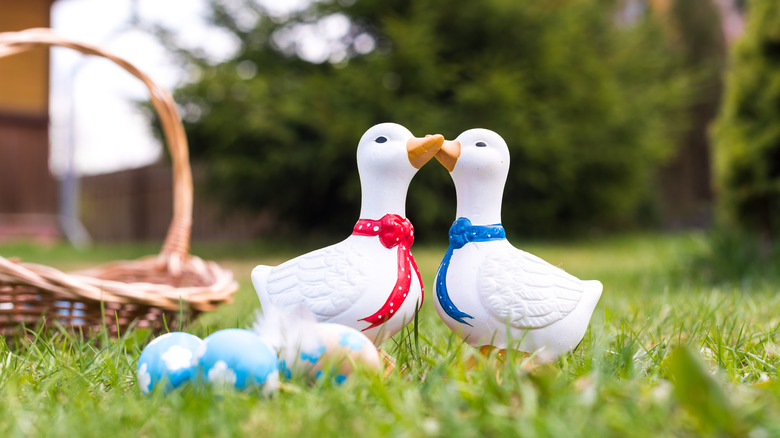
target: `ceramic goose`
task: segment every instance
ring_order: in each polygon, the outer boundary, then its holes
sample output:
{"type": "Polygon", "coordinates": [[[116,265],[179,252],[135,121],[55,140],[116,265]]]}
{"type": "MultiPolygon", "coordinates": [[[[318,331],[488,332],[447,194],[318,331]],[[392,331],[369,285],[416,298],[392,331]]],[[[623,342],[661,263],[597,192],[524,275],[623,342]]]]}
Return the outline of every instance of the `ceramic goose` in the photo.
{"type": "Polygon", "coordinates": [[[492,346],[501,349],[513,348],[525,352],[536,352],[540,361],[550,361],[575,348],[583,337],[602,290],[600,281],[583,281],[533,255],[513,247],[507,240],[501,221],[501,203],[509,166],[509,152],[505,141],[495,132],[484,129],[471,129],[460,134],[455,141],[447,141],[435,157],[448,169],[456,187],[457,201],[457,219],[449,231],[450,245],[437,273],[435,287],[437,312],[447,326],[474,347],[492,346]]]}
{"type": "Polygon", "coordinates": [[[406,193],[411,180],[418,170],[435,155],[445,140],[440,134],[417,139],[403,126],[392,123],[384,123],[369,128],[360,139],[357,151],[357,161],[362,193],[360,217],[351,235],[341,242],[303,255],[275,267],[259,265],[252,272],[252,281],[265,311],[272,308],[289,314],[303,308],[309,310],[319,322],[339,323],[362,331],[377,345],[396,333],[412,320],[418,305],[423,303],[423,285],[410,249],[414,238],[413,226],[405,216],[406,193]]]}

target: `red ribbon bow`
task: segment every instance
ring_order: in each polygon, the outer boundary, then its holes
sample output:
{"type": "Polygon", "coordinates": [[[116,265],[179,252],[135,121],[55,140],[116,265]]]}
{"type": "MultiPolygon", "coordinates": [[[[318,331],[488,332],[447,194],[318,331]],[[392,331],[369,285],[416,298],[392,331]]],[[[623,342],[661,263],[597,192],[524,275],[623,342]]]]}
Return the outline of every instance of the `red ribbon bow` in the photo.
{"type": "MultiPolygon", "coordinates": [[[[398,262],[398,275],[396,283],[386,302],[376,313],[360,320],[372,323],[364,331],[378,326],[390,319],[401,306],[408,295],[411,283],[412,267],[420,282],[421,292],[423,289],[423,285],[418,268],[410,250],[414,240],[412,223],[407,219],[395,214],[387,214],[379,220],[360,219],[356,224],[353,230],[353,235],[368,236],[378,236],[382,245],[389,249],[398,246],[397,258],[398,262]]],[[[422,297],[420,304],[422,307],[422,297]]]]}

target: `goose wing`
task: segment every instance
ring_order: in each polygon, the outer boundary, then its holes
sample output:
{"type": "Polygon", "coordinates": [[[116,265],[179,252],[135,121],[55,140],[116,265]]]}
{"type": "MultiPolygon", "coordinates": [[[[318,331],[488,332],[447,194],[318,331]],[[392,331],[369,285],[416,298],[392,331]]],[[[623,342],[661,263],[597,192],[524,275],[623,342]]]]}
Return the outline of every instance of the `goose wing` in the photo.
{"type": "Polygon", "coordinates": [[[344,247],[344,242],[308,253],[286,262],[271,270],[267,283],[267,290],[269,298],[273,304],[280,308],[292,310],[302,305],[307,308],[320,320],[328,319],[342,313],[355,303],[365,289],[369,278],[364,272],[363,260],[356,252],[344,247]]]}
{"type": "Polygon", "coordinates": [[[515,248],[502,251],[492,252],[485,257],[479,268],[477,280],[480,300],[491,315],[499,321],[507,322],[513,327],[520,329],[534,329],[544,327],[560,320],[570,313],[580,301],[583,295],[584,283],[577,278],[533,255],[515,248]]]}

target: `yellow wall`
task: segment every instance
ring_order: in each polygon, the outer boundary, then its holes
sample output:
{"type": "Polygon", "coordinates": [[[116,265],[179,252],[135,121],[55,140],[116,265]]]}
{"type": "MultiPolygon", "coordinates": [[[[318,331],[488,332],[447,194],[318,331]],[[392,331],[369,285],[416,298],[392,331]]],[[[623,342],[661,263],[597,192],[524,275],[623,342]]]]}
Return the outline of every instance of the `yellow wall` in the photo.
{"type": "MultiPolygon", "coordinates": [[[[48,97],[49,63],[48,50],[41,48],[29,52],[13,55],[9,57],[0,58],[0,112],[9,112],[36,115],[48,113],[48,97]]],[[[0,0],[0,31],[12,31],[35,27],[48,27],[49,23],[51,0],[0,0]]]]}

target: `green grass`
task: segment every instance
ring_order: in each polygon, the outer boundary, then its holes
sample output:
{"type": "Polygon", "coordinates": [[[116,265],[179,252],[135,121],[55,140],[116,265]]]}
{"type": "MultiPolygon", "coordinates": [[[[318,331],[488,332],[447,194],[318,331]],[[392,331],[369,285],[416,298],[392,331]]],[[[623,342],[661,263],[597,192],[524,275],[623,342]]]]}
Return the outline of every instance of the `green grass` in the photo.
{"type": "MultiPolygon", "coordinates": [[[[484,359],[450,333],[434,312],[429,290],[444,247],[415,247],[415,255],[424,276],[428,297],[420,318],[418,344],[410,331],[402,332],[383,346],[400,364],[388,378],[365,372],[354,375],[342,387],[323,381],[312,386],[300,381],[287,382],[272,398],[253,392],[214,393],[210,389],[188,387],[166,394],[141,395],[135,384],[135,362],[149,335],[141,331],[126,334],[121,340],[108,340],[99,335],[83,340],[63,330],[46,331],[29,340],[19,338],[0,341],[0,437],[54,436],[73,437],[254,436],[522,436],[537,437],[616,436],[748,436],[763,437],[780,436],[780,311],[779,283],[771,281],[738,282],[733,285],[709,285],[685,270],[688,255],[705,247],[700,236],[639,235],[571,243],[514,243],[583,278],[597,278],[606,287],[581,346],[551,366],[531,367],[526,359],[507,358],[505,366],[494,357],[484,359]]],[[[249,325],[259,305],[249,281],[249,271],[257,263],[277,263],[311,248],[254,243],[237,245],[195,245],[193,253],[233,269],[242,287],[233,303],[200,318],[187,330],[201,336],[222,328],[249,325]]],[[[65,246],[42,248],[20,244],[0,246],[0,254],[70,269],[156,252],[155,245],[113,245],[77,252],[65,246]]]]}

